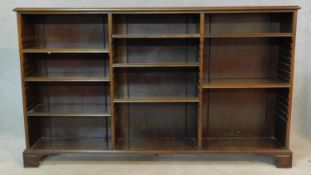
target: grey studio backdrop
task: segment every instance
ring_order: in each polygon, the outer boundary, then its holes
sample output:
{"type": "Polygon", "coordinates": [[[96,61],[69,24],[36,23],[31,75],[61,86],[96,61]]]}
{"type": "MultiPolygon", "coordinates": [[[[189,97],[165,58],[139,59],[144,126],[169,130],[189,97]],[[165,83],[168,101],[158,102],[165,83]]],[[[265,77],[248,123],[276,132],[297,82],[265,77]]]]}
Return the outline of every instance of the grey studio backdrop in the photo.
{"type": "Polygon", "coordinates": [[[1,24],[0,31],[0,135],[7,139],[14,139],[18,140],[19,145],[5,145],[11,150],[20,153],[14,153],[13,158],[20,162],[22,158],[21,154],[25,146],[22,104],[20,74],[20,68],[18,47],[16,14],[12,10],[16,7],[79,7],[83,8],[92,7],[98,8],[103,7],[168,7],[199,6],[265,6],[298,5],[302,8],[299,12],[298,19],[298,25],[296,47],[295,76],[294,87],[293,109],[292,116],[292,133],[298,134],[303,138],[310,141],[311,137],[311,57],[310,59],[311,51],[311,24],[310,20],[311,16],[311,0],[267,0],[211,0],[90,0],[92,1],[83,0],[1,0],[0,5],[0,20],[1,24]]]}

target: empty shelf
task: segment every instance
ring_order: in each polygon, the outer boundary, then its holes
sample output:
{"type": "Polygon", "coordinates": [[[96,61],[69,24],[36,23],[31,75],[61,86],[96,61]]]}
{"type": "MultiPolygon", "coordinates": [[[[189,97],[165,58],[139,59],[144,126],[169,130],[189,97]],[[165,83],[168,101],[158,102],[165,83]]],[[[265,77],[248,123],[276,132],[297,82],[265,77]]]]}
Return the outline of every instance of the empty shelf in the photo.
{"type": "Polygon", "coordinates": [[[122,138],[118,139],[117,145],[117,149],[123,150],[138,151],[177,151],[194,150],[196,147],[196,143],[195,138],[156,138],[137,137],[133,138],[125,139],[122,138]]]}
{"type": "Polygon", "coordinates": [[[24,48],[23,53],[49,53],[47,54],[54,53],[109,53],[109,51],[107,49],[103,48],[98,49],[94,49],[88,48],[90,49],[81,48],[77,49],[67,48],[61,48],[57,49],[49,48],[32,48],[30,49],[25,49],[24,48]]]}
{"type": "Polygon", "coordinates": [[[190,103],[194,103],[199,102],[199,99],[197,98],[179,98],[175,97],[169,98],[163,98],[154,97],[150,98],[120,98],[114,99],[114,103],[163,103],[185,103],[189,102],[190,103]]]}
{"type": "Polygon", "coordinates": [[[215,151],[243,151],[247,152],[250,151],[259,151],[275,149],[279,149],[284,148],[273,138],[259,138],[261,137],[255,138],[233,138],[235,137],[227,138],[219,138],[215,137],[213,138],[207,138],[203,139],[203,148],[204,150],[215,151]]]}
{"type": "Polygon", "coordinates": [[[290,87],[290,83],[284,82],[286,81],[267,79],[211,79],[210,78],[209,83],[204,83],[203,88],[209,89],[224,88],[288,88],[290,87]]]}
{"type": "Polygon", "coordinates": [[[36,150],[78,150],[82,151],[93,150],[107,150],[108,148],[107,138],[47,138],[43,137],[38,140],[31,148],[31,149],[36,150]]]}
{"type": "Polygon", "coordinates": [[[167,39],[182,38],[200,38],[200,34],[129,34],[131,35],[123,34],[113,34],[112,37],[116,39],[148,39],[159,39],[164,38],[162,39],[169,38],[167,39]]]}
{"type": "Polygon", "coordinates": [[[109,80],[108,78],[94,77],[61,77],[46,77],[35,76],[31,77],[26,77],[25,80],[27,82],[109,82],[109,80]]]}
{"type": "Polygon", "coordinates": [[[276,37],[274,38],[287,37],[292,37],[292,33],[235,33],[231,34],[216,34],[206,35],[205,38],[271,38],[276,37]]]}
{"type": "Polygon", "coordinates": [[[27,114],[29,116],[46,117],[44,116],[51,117],[61,116],[66,117],[73,117],[77,116],[88,117],[108,117],[111,115],[105,111],[105,105],[94,104],[84,105],[80,105],[70,104],[72,105],[66,104],[55,104],[51,105],[45,104],[38,104],[33,108],[28,111],[27,114]]]}
{"type": "Polygon", "coordinates": [[[113,67],[116,68],[144,68],[157,67],[161,68],[162,67],[182,67],[199,67],[199,64],[197,63],[157,63],[151,64],[145,63],[147,64],[139,63],[116,63],[118,64],[113,64],[113,67]]]}

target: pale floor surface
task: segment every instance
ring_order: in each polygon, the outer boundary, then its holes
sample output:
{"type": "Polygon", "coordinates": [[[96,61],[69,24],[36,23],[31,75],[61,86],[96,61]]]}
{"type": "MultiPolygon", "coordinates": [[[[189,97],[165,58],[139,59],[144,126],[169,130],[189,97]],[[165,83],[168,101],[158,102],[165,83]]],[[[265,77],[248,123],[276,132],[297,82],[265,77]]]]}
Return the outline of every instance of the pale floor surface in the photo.
{"type": "Polygon", "coordinates": [[[5,136],[0,136],[0,175],[64,175],[68,175],[72,174],[77,175],[91,174],[110,175],[120,175],[124,174],[129,175],[140,175],[144,174],[149,175],[182,175],[201,174],[224,175],[228,174],[247,175],[255,174],[258,175],[262,174],[269,175],[287,175],[291,174],[300,175],[311,175],[311,138],[306,139],[297,134],[292,134],[291,148],[294,153],[294,157],[293,168],[289,169],[279,169],[275,167],[271,159],[263,157],[245,156],[213,156],[210,158],[202,157],[195,160],[184,159],[179,161],[173,158],[169,158],[164,156],[157,157],[157,161],[152,161],[153,157],[149,157],[147,161],[140,160],[136,157],[135,161],[121,160],[121,159],[110,161],[108,159],[101,156],[93,156],[91,161],[89,156],[66,155],[62,156],[56,156],[46,159],[39,168],[28,168],[26,169],[22,167],[22,151],[24,148],[24,143],[23,138],[16,138],[5,136]]]}

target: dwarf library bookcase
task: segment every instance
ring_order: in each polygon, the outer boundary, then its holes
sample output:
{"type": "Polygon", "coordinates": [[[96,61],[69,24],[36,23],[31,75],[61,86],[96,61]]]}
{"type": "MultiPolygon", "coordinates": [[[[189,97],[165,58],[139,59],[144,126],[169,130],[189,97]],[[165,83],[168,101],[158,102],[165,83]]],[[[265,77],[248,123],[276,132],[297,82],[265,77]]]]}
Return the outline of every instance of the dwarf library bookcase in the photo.
{"type": "Polygon", "coordinates": [[[121,155],[169,155],[251,154],[272,157],[277,167],[292,167],[292,153],[289,148],[296,28],[298,6],[269,6],[263,7],[154,8],[79,9],[43,8],[16,8],[17,14],[26,143],[24,154],[24,167],[37,167],[44,156],[68,153],[106,154],[121,155]]]}

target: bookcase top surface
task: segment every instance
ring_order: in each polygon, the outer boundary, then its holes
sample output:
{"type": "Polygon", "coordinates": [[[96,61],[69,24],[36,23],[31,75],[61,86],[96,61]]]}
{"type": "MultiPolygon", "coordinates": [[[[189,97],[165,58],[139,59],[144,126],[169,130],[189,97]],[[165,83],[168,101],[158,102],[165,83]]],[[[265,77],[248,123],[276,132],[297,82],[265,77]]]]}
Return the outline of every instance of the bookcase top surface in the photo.
{"type": "Polygon", "coordinates": [[[20,13],[99,13],[116,12],[120,12],[124,13],[129,12],[184,12],[199,12],[203,11],[220,12],[224,12],[247,11],[280,11],[297,10],[301,8],[298,6],[227,6],[225,7],[167,7],[163,7],[133,8],[15,8],[14,11],[20,13]]]}

